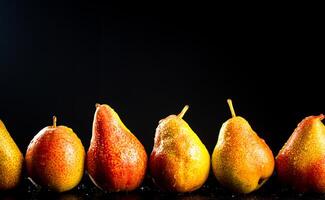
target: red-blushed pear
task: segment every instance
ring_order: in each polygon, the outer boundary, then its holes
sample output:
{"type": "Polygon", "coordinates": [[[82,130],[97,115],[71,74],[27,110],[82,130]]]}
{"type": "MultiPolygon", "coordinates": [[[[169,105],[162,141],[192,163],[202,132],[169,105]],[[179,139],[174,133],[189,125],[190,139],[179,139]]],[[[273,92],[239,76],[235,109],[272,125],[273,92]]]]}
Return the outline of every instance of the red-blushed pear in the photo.
{"type": "Polygon", "coordinates": [[[139,187],[143,180],[145,175],[147,163],[147,155],[144,147],[140,142],[123,123],[116,112],[109,106],[104,104],[102,105],[96,104],[96,111],[94,116],[93,125],[92,136],[89,149],[87,153],[87,160],[86,162],[88,174],[95,185],[103,190],[112,192],[125,191],[131,191],[139,187]]]}
{"type": "Polygon", "coordinates": [[[82,179],[84,172],[85,150],[78,136],[74,133],[72,129],[65,126],[56,126],[56,118],[54,115],[53,120],[53,125],[43,128],[32,140],[28,146],[25,159],[26,159],[26,166],[28,175],[32,180],[35,183],[56,192],[62,192],[67,191],[75,187],[82,179]]]}
{"type": "Polygon", "coordinates": [[[264,140],[260,138],[245,119],[239,116],[237,117],[233,108],[232,102],[229,98],[227,101],[233,118],[228,119],[222,126],[220,130],[218,140],[212,155],[212,167],[216,178],[222,185],[233,191],[240,193],[250,193],[260,188],[268,179],[273,174],[274,166],[274,158],[272,152],[264,140]]]}
{"type": "Polygon", "coordinates": [[[302,120],[279,152],[276,158],[276,167],[277,175],[280,181],[291,186],[299,192],[306,192],[310,191],[315,192],[325,193],[325,127],[321,120],[324,119],[324,115],[323,114],[316,116],[309,116],[302,120]]]}

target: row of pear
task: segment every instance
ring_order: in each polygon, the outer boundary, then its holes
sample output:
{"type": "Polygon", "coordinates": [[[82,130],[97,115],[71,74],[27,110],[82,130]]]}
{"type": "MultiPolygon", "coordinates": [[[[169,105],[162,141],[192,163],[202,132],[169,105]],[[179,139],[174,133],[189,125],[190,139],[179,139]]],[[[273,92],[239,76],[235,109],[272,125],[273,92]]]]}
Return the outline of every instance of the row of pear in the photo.
{"type": "Polygon", "coordinates": [[[142,144],[123,123],[116,112],[109,106],[105,104],[96,104],[90,147],[86,153],[80,140],[73,130],[65,126],[56,126],[56,116],[53,117],[53,125],[45,127],[34,136],[27,148],[25,158],[8,132],[2,121],[0,119],[0,190],[6,190],[14,188],[20,183],[22,176],[22,169],[25,161],[28,176],[33,183],[53,191],[62,192],[67,191],[75,187],[81,181],[85,169],[94,184],[102,190],[113,192],[134,190],[140,186],[148,168],[153,181],[158,187],[165,191],[176,192],[189,192],[199,189],[205,182],[209,174],[211,165],[215,177],[220,184],[233,191],[240,193],[249,193],[258,189],[266,182],[276,169],[279,180],[297,190],[302,192],[309,191],[325,193],[325,127],[321,121],[325,115],[310,116],[303,119],[275,158],[271,150],[264,140],[260,138],[245,119],[236,115],[231,100],[227,99],[232,117],[223,123],[219,133],[218,140],[211,157],[208,151],[199,138],[183,118],[189,107],[185,106],[178,115],[171,115],[159,121],[159,125],[156,129],[153,148],[149,160],[142,144]]]}

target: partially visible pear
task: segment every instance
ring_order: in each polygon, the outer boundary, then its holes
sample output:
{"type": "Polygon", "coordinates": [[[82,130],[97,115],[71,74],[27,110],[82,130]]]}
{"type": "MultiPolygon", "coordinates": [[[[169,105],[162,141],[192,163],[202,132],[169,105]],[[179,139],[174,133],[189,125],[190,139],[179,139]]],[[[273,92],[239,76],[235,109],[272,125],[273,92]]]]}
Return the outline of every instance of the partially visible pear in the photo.
{"type": "Polygon", "coordinates": [[[274,158],[272,152],[263,139],[259,137],[244,118],[235,115],[235,112],[232,105],[232,101],[229,99],[227,100],[232,114],[232,118],[228,119],[221,127],[217,143],[212,155],[212,165],[213,171],[218,181],[223,185],[233,191],[240,193],[249,193],[261,187],[272,174],[274,169],[274,158]]]}
{"type": "Polygon", "coordinates": [[[291,186],[299,192],[305,192],[309,191],[325,193],[325,127],[321,120],[324,119],[324,115],[323,114],[316,116],[309,116],[302,120],[279,152],[276,158],[276,169],[279,180],[291,186]]]}
{"type": "Polygon", "coordinates": [[[78,136],[74,133],[72,129],[65,126],[56,126],[56,118],[54,115],[53,120],[53,126],[48,126],[42,129],[32,140],[28,146],[25,159],[26,159],[26,165],[28,176],[31,178],[32,182],[56,192],[62,192],[67,191],[75,187],[82,179],[84,172],[85,150],[78,136]]]}
{"type": "Polygon", "coordinates": [[[96,111],[94,116],[93,125],[92,136],[89,149],[87,153],[87,162],[86,162],[88,174],[95,185],[103,190],[112,192],[125,191],[130,191],[139,187],[143,180],[145,175],[147,164],[147,155],[144,147],[140,142],[123,123],[116,112],[109,106],[104,104],[102,105],[96,104],[96,111]]]}
{"type": "Polygon", "coordinates": [[[149,165],[151,174],[155,183],[163,190],[174,192],[191,192],[201,187],[204,183],[209,175],[210,163],[210,156],[206,148],[199,138],[186,122],[182,119],[189,106],[185,106],[181,113],[178,115],[171,115],[159,121],[159,124],[156,130],[154,141],[154,146],[150,158],[150,163],[149,165]]]}
{"type": "Polygon", "coordinates": [[[10,135],[2,121],[0,119],[0,190],[4,190],[11,189],[15,188],[20,182],[22,174],[23,162],[24,159],[22,154],[18,147],[10,135]]]}

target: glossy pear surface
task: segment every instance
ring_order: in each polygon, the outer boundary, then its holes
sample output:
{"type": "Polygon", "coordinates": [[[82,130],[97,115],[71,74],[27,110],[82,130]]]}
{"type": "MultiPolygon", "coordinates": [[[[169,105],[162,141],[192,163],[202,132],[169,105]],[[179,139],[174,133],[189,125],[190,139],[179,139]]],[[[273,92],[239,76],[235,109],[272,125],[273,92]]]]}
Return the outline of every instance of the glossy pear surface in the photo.
{"type": "Polygon", "coordinates": [[[15,188],[20,182],[22,173],[23,163],[23,156],[18,147],[10,135],[2,121],[0,119],[0,190],[5,190],[15,188]]]}
{"type": "Polygon", "coordinates": [[[259,137],[244,118],[238,116],[234,116],[227,120],[222,126],[220,130],[218,140],[212,155],[212,166],[214,174],[219,182],[230,190],[240,193],[249,193],[260,188],[265,181],[272,175],[274,168],[274,158],[272,152],[264,140],[259,137]]]}
{"type": "Polygon", "coordinates": [[[72,129],[65,126],[49,126],[42,129],[32,140],[27,148],[26,157],[26,166],[28,175],[32,180],[35,183],[56,192],[62,192],[67,191],[75,187],[80,181],[84,173],[85,150],[78,136],[74,133],[72,129]]]}
{"type": "Polygon", "coordinates": [[[130,191],[139,187],[143,180],[145,175],[147,164],[147,155],[143,145],[140,142],[125,126],[120,119],[118,115],[112,108],[107,105],[98,105],[94,117],[92,135],[90,146],[87,155],[87,170],[90,177],[94,184],[103,190],[116,192],[119,191],[130,191]]]}
{"type": "Polygon", "coordinates": [[[166,118],[161,120],[156,130],[154,141],[154,146],[150,158],[150,171],[154,181],[161,189],[173,192],[191,192],[201,187],[204,183],[209,175],[210,163],[210,156],[206,148],[199,138],[185,121],[180,117],[175,115],[171,115],[166,118]]]}
{"type": "Polygon", "coordinates": [[[276,157],[276,169],[278,177],[283,183],[290,185],[298,191],[303,192],[311,191],[325,193],[325,127],[321,120],[325,118],[323,114],[318,116],[309,116],[302,120],[289,138],[276,157]]]}

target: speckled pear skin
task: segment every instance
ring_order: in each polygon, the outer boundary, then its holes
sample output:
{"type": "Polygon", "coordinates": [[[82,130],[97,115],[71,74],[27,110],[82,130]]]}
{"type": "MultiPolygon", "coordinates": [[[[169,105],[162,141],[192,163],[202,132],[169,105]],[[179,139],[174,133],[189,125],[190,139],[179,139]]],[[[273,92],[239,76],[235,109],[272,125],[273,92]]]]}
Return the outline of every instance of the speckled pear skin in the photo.
{"type": "Polygon", "coordinates": [[[279,152],[276,158],[276,169],[278,177],[280,181],[291,186],[299,192],[306,192],[310,191],[314,192],[325,193],[325,127],[321,120],[324,119],[324,115],[323,114],[316,116],[309,116],[302,120],[279,152]]]}
{"type": "Polygon", "coordinates": [[[102,105],[97,105],[96,111],[94,116],[92,136],[90,146],[87,155],[87,170],[90,177],[94,184],[103,190],[112,192],[125,191],[132,191],[140,186],[145,176],[147,165],[147,155],[144,147],[140,142],[125,126],[120,119],[118,115],[112,108],[104,104],[102,105]]]}
{"type": "Polygon", "coordinates": [[[199,138],[185,121],[178,116],[174,115],[171,115],[166,118],[161,120],[156,130],[154,141],[154,146],[150,158],[150,171],[154,181],[162,190],[173,192],[190,192],[200,188],[204,183],[209,175],[210,163],[210,156],[206,148],[199,138]]]}
{"type": "Polygon", "coordinates": [[[15,188],[20,182],[21,180],[22,171],[24,159],[22,154],[18,147],[10,135],[2,121],[0,119],[0,190],[6,190],[15,188]]]}
{"type": "Polygon", "coordinates": [[[256,190],[262,186],[273,173],[274,167],[274,158],[272,152],[264,140],[259,137],[244,118],[237,116],[238,117],[233,117],[226,121],[221,127],[217,143],[212,155],[212,165],[213,171],[217,179],[222,185],[235,192],[242,193],[249,193],[256,190]]]}
{"type": "Polygon", "coordinates": [[[26,158],[26,166],[28,175],[32,180],[35,183],[56,192],[62,192],[67,191],[73,188],[81,181],[84,171],[85,150],[80,140],[73,131],[73,130],[65,126],[56,126],[58,127],[49,126],[44,128],[33,138],[28,147],[25,158],[26,158]]]}

